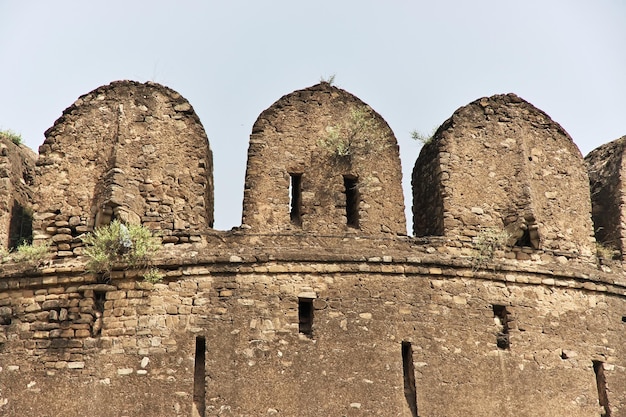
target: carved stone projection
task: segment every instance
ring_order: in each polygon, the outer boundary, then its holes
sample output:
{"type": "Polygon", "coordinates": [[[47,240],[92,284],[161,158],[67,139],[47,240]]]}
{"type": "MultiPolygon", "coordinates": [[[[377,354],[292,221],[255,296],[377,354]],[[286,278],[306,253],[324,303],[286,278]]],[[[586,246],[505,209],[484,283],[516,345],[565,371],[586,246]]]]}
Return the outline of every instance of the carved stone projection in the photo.
{"type": "Polygon", "coordinates": [[[70,256],[81,243],[78,236],[116,218],[128,223],[142,224],[160,233],[165,243],[187,242],[196,239],[202,230],[213,227],[213,198],[212,155],[204,129],[190,104],[176,92],[158,84],[120,81],[99,88],[79,98],[46,133],[46,140],[39,150],[35,224],[35,239],[51,240],[59,256],[70,256]]]}
{"type": "Polygon", "coordinates": [[[564,129],[546,114],[514,94],[481,98],[458,110],[439,128],[431,141],[424,146],[416,163],[413,174],[413,199],[414,231],[417,236],[442,235],[449,237],[472,238],[486,228],[507,231],[510,244],[534,249],[564,251],[589,256],[594,252],[590,202],[587,173],[580,152],[564,129]]]}
{"type": "Polygon", "coordinates": [[[380,115],[356,97],[343,90],[324,82],[303,90],[296,91],[281,98],[261,114],[254,125],[250,139],[243,205],[243,225],[261,233],[287,231],[329,234],[354,233],[370,235],[406,234],[399,154],[397,142],[390,128],[380,115]]]}

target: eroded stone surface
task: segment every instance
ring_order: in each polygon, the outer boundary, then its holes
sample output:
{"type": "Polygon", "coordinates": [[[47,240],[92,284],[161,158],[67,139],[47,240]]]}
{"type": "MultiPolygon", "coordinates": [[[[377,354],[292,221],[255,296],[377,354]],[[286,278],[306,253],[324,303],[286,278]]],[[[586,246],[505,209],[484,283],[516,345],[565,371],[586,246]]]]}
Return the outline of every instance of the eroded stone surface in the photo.
{"type": "Polygon", "coordinates": [[[440,235],[472,238],[486,228],[506,230],[511,237],[511,242],[524,246],[580,253],[589,257],[594,251],[588,178],[580,152],[567,133],[545,113],[513,94],[481,98],[459,109],[439,128],[431,142],[425,145],[415,165],[413,176],[414,197],[413,201],[414,231],[417,236],[440,235]]]}
{"type": "Polygon", "coordinates": [[[588,166],[592,204],[592,214],[596,239],[610,251],[615,250],[623,254],[626,243],[626,231],[623,226],[625,221],[624,213],[625,207],[624,201],[626,193],[623,177],[625,162],[623,156],[624,148],[626,144],[626,136],[599,147],[584,158],[588,166]]]}
{"type": "Polygon", "coordinates": [[[108,224],[113,217],[129,223],[142,224],[156,231],[171,243],[189,241],[190,236],[198,235],[213,225],[213,195],[212,156],[204,129],[190,104],[176,92],[158,84],[120,81],[99,88],[79,98],[46,133],[46,140],[39,150],[40,155],[37,164],[37,183],[34,208],[37,213],[34,224],[36,240],[51,240],[58,254],[70,254],[83,244],[78,237],[101,224],[108,224]]]}
{"type": "Polygon", "coordinates": [[[6,250],[14,248],[23,241],[29,242],[32,232],[32,200],[33,196],[31,187],[33,181],[36,156],[29,148],[14,143],[8,138],[0,134],[0,248],[6,250]]]}
{"type": "Polygon", "coordinates": [[[262,113],[254,124],[249,147],[244,196],[243,223],[257,232],[279,232],[284,230],[333,234],[351,232],[373,235],[406,234],[403,193],[401,186],[401,170],[397,142],[386,122],[372,109],[356,97],[327,83],[321,83],[306,89],[296,91],[283,97],[262,113]],[[293,206],[290,184],[294,175],[300,177],[300,184],[297,220],[292,216],[293,206]],[[356,200],[351,214],[348,194],[352,194],[356,200]]]}
{"type": "MultiPolygon", "coordinates": [[[[596,259],[591,250],[590,201],[580,155],[565,132],[543,113],[514,95],[486,97],[460,109],[440,128],[431,144],[425,146],[414,171],[416,238],[405,235],[396,141],[381,117],[352,95],[324,83],[283,97],[260,116],[251,135],[242,227],[226,232],[212,231],[210,156],[206,138],[189,103],[170,90],[154,84],[119,82],[98,89],[79,99],[49,131],[39,159],[35,211],[36,241],[53,243],[58,257],[41,267],[10,261],[0,264],[0,416],[68,416],[72,417],[167,416],[447,416],[626,416],[626,278],[621,261],[596,259]],[[106,283],[85,269],[78,236],[111,215],[150,226],[163,236],[162,247],[150,262],[165,278],[156,284],[141,280],[144,272],[116,264],[106,283]],[[490,249],[478,237],[484,229],[507,229],[515,239],[490,249]],[[301,222],[294,222],[290,205],[291,174],[301,174],[301,222]],[[356,210],[349,214],[345,186],[358,185],[356,210]],[[347,132],[357,133],[351,146],[338,153],[337,142],[347,132]],[[358,223],[348,224],[356,211],[358,223]]],[[[621,214],[620,147],[613,143],[590,158],[592,184],[607,184],[610,198],[594,199],[594,213],[621,214]],[[596,204],[619,206],[598,212],[596,204]]],[[[8,196],[29,196],[27,182],[15,181],[29,169],[28,161],[21,167],[22,150],[6,144],[9,156],[8,196]]]]}

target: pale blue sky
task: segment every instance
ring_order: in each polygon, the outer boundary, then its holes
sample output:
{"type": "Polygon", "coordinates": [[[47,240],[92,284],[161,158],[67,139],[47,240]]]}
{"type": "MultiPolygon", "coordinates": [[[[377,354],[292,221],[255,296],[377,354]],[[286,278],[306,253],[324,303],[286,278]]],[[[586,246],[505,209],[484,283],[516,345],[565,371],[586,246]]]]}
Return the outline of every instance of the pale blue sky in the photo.
{"type": "Polygon", "coordinates": [[[405,202],[410,213],[410,174],[420,146],[409,138],[412,129],[428,132],[448,118],[457,108],[486,95],[514,92],[543,110],[568,131],[583,153],[626,134],[626,2],[622,0],[535,0],[415,1],[319,0],[315,2],[283,1],[126,1],[0,0],[0,129],[11,129],[22,134],[27,145],[36,150],[44,139],[43,132],[81,95],[117,79],[152,80],[174,88],[192,103],[206,130],[214,153],[215,174],[216,229],[229,229],[240,224],[247,144],[252,125],[259,114],[283,95],[314,84],[335,73],[336,84],[367,102],[386,119],[398,138],[403,163],[405,202]]]}

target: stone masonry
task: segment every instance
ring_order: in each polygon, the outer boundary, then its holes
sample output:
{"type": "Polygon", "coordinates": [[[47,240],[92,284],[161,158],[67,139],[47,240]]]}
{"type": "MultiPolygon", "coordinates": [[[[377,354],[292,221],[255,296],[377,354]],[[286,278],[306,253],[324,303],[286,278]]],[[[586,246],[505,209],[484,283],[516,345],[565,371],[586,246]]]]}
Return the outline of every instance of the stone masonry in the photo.
{"type": "Polygon", "coordinates": [[[32,235],[32,203],[33,195],[31,190],[34,174],[36,155],[29,149],[22,145],[18,145],[0,134],[0,248],[14,248],[21,243],[22,238],[30,239],[32,235]]]}
{"type": "MultiPolygon", "coordinates": [[[[51,243],[50,259],[40,264],[3,259],[0,265],[0,416],[72,417],[345,416],[467,417],[498,416],[626,417],[626,274],[621,260],[596,256],[591,211],[598,233],[598,212],[610,227],[619,227],[622,193],[620,183],[622,139],[588,160],[594,196],[590,196],[584,160],[565,131],[534,106],[513,95],[486,97],[460,109],[440,127],[417,161],[413,178],[415,235],[406,237],[398,149],[393,134],[381,117],[353,95],[324,83],[286,95],[259,116],[251,134],[241,227],[226,231],[213,230],[211,154],[206,135],[188,102],[164,86],[123,81],[95,89],[69,108],[50,131],[40,151],[34,183],[19,181],[29,169],[27,160],[3,172],[32,199],[35,244],[51,243]],[[144,282],[141,271],[117,264],[106,283],[87,269],[80,236],[113,219],[150,226],[161,246],[151,263],[165,276],[161,282],[144,282]],[[486,231],[506,232],[507,242],[483,239],[486,231]]],[[[26,150],[7,143],[1,155],[18,162],[26,150]]],[[[4,222],[2,245],[8,247],[12,232],[4,222]]],[[[0,215],[11,217],[8,206],[1,206],[0,215]]],[[[13,187],[1,197],[15,200],[13,187]]]]}
{"type": "Polygon", "coordinates": [[[483,227],[494,227],[508,232],[514,245],[578,253],[589,257],[594,250],[588,177],[579,151],[567,133],[545,113],[513,94],[483,98],[457,110],[440,128],[417,160],[413,174],[415,230],[417,236],[437,234],[453,237],[466,241],[472,239],[483,227]]]}
{"type": "Polygon", "coordinates": [[[325,234],[354,231],[360,234],[406,234],[398,145],[392,131],[382,117],[356,97],[327,83],[321,83],[315,86],[286,95],[261,114],[253,127],[248,154],[243,211],[243,224],[256,232],[314,232],[325,234]],[[351,212],[349,194],[354,194],[359,200],[351,212]],[[296,213],[294,213],[294,193],[293,186],[294,176],[297,180],[296,213]]]}
{"type": "Polygon", "coordinates": [[[585,159],[588,165],[593,206],[592,214],[597,241],[610,249],[615,249],[622,254],[626,244],[626,231],[624,227],[626,220],[624,214],[626,194],[624,188],[623,175],[626,162],[623,158],[624,147],[626,142],[626,136],[621,138],[600,147],[591,152],[585,159]]]}
{"type": "Polygon", "coordinates": [[[82,245],[79,236],[116,218],[128,223],[144,225],[160,233],[164,243],[176,243],[199,239],[199,235],[213,225],[212,156],[204,129],[190,104],[176,92],[155,83],[144,84],[122,81],[101,87],[79,98],[46,133],[45,143],[40,147],[36,178],[34,236],[35,241],[51,241],[58,257],[77,255],[82,245]]]}

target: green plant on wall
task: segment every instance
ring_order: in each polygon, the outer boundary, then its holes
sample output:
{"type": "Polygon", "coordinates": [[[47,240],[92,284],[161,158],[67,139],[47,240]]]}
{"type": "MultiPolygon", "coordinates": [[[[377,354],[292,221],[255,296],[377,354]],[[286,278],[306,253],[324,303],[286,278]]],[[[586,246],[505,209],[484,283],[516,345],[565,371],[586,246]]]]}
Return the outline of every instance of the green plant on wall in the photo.
{"type": "Polygon", "coordinates": [[[49,248],[49,244],[35,245],[24,241],[17,246],[14,250],[9,250],[5,248],[0,248],[0,264],[12,261],[18,263],[26,263],[31,265],[32,267],[37,268],[43,265],[50,257],[49,248]]]}
{"type": "Polygon", "coordinates": [[[431,143],[437,130],[437,127],[434,127],[429,134],[427,134],[423,133],[416,129],[410,132],[411,136],[412,139],[422,144],[422,146],[431,143]]]}
{"type": "MultiPolygon", "coordinates": [[[[159,246],[154,240],[151,230],[141,225],[126,225],[114,219],[110,224],[98,228],[92,233],[88,234],[82,239],[86,246],[83,253],[88,257],[87,269],[91,272],[101,274],[104,279],[108,279],[115,264],[123,264],[128,268],[149,268],[153,257],[159,246]]],[[[156,274],[150,269],[146,272],[153,280],[156,274]]]]}
{"type": "Polygon", "coordinates": [[[330,85],[332,85],[334,84],[336,75],[334,74],[332,74],[327,77],[320,77],[320,82],[322,83],[326,83],[330,85]]]}
{"type": "Polygon", "coordinates": [[[476,253],[473,259],[472,265],[474,269],[478,269],[484,266],[493,259],[494,255],[497,250],[502,250],[508,247],[511,236],[506,230],[488,227],[490,228],[483,228],[473,240],[474,244],[474,249],[476,253]]]}
{"type": "Polygon", "coordinates": [[[367,154],[381,150],[388,146],[386,138],[380,136],[380,129],[376,119],[371,110],[363,108],[352,108],[346,122],[343,124],[334,125],[326,127],[326,135],[318,142],[320,147],[326,150],[336,157],[341,158],[349,158],[359,152],[367,154]]]}
{"type": "Polygon", "coordinates": [[[16,133],[11,130],[0,130],[0,136],[8,139],[11,140],[14,144],[19,145],[22,143],[22,138],[20,134],[16,133]]]}
{"type": "Polygon", "coordinates": [[[143,275],[143,279],[148,282],[153,283],[157,283],[162,281],[164,276],[164,274],[157,268],[152,268],[148,269],[143,275]]]}

